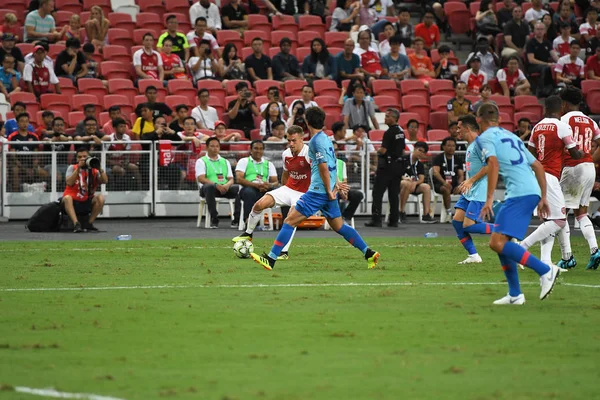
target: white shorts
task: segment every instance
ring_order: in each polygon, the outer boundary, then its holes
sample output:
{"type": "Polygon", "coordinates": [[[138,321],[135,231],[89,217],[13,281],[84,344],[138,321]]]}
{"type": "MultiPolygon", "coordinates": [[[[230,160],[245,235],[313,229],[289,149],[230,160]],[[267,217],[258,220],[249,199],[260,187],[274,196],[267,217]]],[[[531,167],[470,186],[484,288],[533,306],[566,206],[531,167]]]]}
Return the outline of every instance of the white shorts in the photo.
{"type": "Polygon", "coordinates": [[[590,198],[595,180],[596,173],[593,163],[586,162],[573,167],[564,167],[562,174],[560,183],[564,196],[566,209],[577,209],[581,206],[588,206],[590,202],[590,198]]]}
{"type": "Polygon", "coordinates": [[[304,193],[297,191],[292,189],[287,186],[283,186],[267,193],[269,195],[274,199],[277,206],[288,206],[290,207],[295,205],[299,199],[304,193]]]}
{"type": "Polygon", "coordinates": [[[558,178],[551,174],[545,173],[547,186],[546,195],[549,206],[550,212],[546,219],[552,220],[561,219],[565,219],[566,217],[565,201],[563,193],[558,178]]]}

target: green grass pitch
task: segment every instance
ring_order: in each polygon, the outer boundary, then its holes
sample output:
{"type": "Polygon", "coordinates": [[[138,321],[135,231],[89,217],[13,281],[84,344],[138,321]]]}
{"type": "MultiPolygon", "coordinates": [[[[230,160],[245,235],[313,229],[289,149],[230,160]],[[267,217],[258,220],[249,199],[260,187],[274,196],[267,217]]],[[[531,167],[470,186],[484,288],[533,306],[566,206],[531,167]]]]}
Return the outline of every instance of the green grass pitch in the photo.
{"type": "MultiPolygon", "coordinates": [[[[580,266],[562,275],[550,298],[540,302],[538,277],[531,270],[519,271],[527,302],[523,307],[492,306],[491,302],[507,292],[503,273],[483,236],[476,239],[484,264],[461,266],[456,264],[467,256],[454,237],[431,239],[380,238],[367,241],[382,254],[377,270],[367,270],[363,257],[341,239],[297,239],[292,247],[290,260],[281,262],[269,273],[251,261],[234,258],[229,240],[170,240],[115,242],[0,242],[0,398],[9,400],[41,398],[13,391],[13,387],[52,388],[65,392],[88,393],[125,399],[334,399],[591,399],[599,397],[600,311],[600,272],[583,271],[588,257],[587,243],[580,237],[573,238],[573,249],[580,266]],[[54,287],[62,290],[22,290],[54,287]]],[[[258,252],[267,249],[272,240],[254,240],[258,252]]]]}

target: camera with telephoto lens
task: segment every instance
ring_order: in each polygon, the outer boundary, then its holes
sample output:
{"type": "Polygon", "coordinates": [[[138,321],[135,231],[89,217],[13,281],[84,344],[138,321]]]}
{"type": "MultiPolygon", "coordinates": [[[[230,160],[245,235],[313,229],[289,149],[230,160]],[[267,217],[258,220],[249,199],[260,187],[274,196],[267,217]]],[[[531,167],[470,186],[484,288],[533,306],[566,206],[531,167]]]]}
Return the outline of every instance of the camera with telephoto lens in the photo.
{"type": "Polygon", "coordinates": [[[305,109],[304,107],[300,107],[296,109],[296,115],[298,116],[300,116],[304,115],[305,109]]]}
{"type": "Polygon", "coordinates": [[[207,56],[211,54],[212,53],[212,49],[210,48],[205,48],[204,51],[207,56]]]}
{"type": "Polygon", "coordinates": [[[100,161],[98,158],[91,156],[90,156],[85,159],[85,168],[94,169],[99,169],[100,167],[100,161]]]}

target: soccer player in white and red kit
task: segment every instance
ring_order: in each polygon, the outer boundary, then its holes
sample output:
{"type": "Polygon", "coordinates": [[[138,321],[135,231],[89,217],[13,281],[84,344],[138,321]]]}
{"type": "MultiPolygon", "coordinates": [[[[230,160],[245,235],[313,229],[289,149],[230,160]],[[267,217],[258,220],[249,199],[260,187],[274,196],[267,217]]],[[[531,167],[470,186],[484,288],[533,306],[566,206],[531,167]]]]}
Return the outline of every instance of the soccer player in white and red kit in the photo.
{"type": "MultiPolygon", "coordinates": [[[[294,206],[300,197],[308,191],[310,185],[311,169],[310,161],[308,153],[308,146],[304,144],[303,139],[304,132],[302,128],[293,124],[288,130],[287,135],[289,148],[284,151],[282,155],[283,161],[283,169],[282,182],[284,185],[272,191],[268,192],[259,200],[255,204],[249,216],[246,231],[242,234],[232,239],[233,242],[244,240],[252,240],[253,232],[263,215],[263,210],[276,206],[286,206],[290,207],[294,206]]],[[[288,259],[288,250],[293,238],[293,234],[289,241],[283,249],[278,259],[288,259]]]]}
{"type": "MultiPolygon", "coordinates": [[[[583,101],[583,94],[579,89],[569,86],[561,92],[561,98],[563,102],[563,110],[567,112],[560,120],[570,126],[573,132],[573,138],[585,155],[580,159],[574,159],[566,153],[560,183],[565,199],[566,209],[573,209],[576,218],[579,222],[581,231],[589,246],[591,255],[590,260],[585,269],[596,269],[600,263],[600,254],[593,226],[587,213],[596,173],[591,153],[592,140],[600,145],[600,132],[597,123],[578,110],[579,106],[583,101]]],[[[570,235],[568,224],[560,232],[558,236],[563,256],[557,265],[563,268],[573,268],[577,263],[571,254],[570,235]]]]}
{"type": "Polygon", "coordinates": [[[162,58],[158,52],[153,49],[155,40],[151,33],[146,33],[143,37],[143,48],[135,52],[133,56],[133,63],[139,79],[156,79],[162,81],[164,80],[164,74],[162,58]]]}
{"type": "Polygon", "coordinates": [[[571,127],[559,119],[562,114],[562,99],[557,96],[549,96],[545,102],[545,118],[534,126],[529,144],[530,151],[535,155],[544,168],[546,180],[546,195],[549,206],[549,214],[544,216],[545,222],[538,227],[535,231],[521,242],[521,246],[528,249],[536,243],[541,240],[541,261],[548,265],[552,264],[551,255],[555,234],[567,225],[566,216],[565,202],[560,183],[565,148],[573,159],[580,159],[584,155],[578,148],[573,136],[571,127]]]}

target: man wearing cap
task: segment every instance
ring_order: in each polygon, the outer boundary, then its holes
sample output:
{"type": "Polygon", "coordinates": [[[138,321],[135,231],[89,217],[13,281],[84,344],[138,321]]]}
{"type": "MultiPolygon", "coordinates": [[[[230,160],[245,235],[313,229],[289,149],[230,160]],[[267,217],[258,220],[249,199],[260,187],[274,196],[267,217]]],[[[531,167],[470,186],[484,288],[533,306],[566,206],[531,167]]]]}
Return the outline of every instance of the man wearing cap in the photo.
{"type": "Polygon", "coordinates": [[[221,143],[221,150],[229,150],[225,147],[224,143],[230,142],[234,142],[238,141],[242,139],[242,135],[238,132],[233,132],[227,133],[227,127],[224,121],[220,120],[215,122],[215,137],[217,137],[221,143]]]}
{"type": "Polygon", "coordinates": [[[38,45],[33,48],[34,59],[33,62],[26,64],[24,70],[23,79],[27,86],[27,91],[35,94],[39,98],[42,94],[49,93],[51,84],[55,86],[55,93],[60,94],[61,92],[59,81],[53,70],[48,68],[44,62],[46,55],[46,51],[43,46],[38,45]]]}
{"type": "Polygon", "coordinates": [[[488,82],[488,77],[486,73],[480,70],[481,66],[481,58],[476,55],[471,58],[469,64],[470,68],[462,73],[460,77],[460,81],[467,83],[467,92],[475,94],[478,94],[481,87],[488,82]]]}
{"type": "Polygon", "coordinates": [[[208,89],[205,88],[198,90],[197,96],[200,104],[192,109],[191,115],[196,121],[198,128],[203,129],[215,129],[215,122],[219,119],[218,114],[215,108],[208,105],[210,97],[208,89]]]}
{"type": "MultiPolygon", "coordinates": [[[[34,47],[41,46],[45,51],[46,55],[42,63],[50,70],[54,70],[54,60],[48,56],[49,48],[49,43],[45,40],[41,40],[34,43],[34,47]]],[[[24,66],[34,61],[34,50],[24,56],[24,66]]]]}
{"type": "Polygon", "coordinates": [[[75,38],[71,38],[66,41],[66,49],[60,52],[56,58],[55,71],[56,76],[62,76],[71,79],[75,84],[78,79],[84,77],[87,73],[88,69],[84,55],[79,50],[81,46],[79,39],[75,38]]]}
{"type": "Polygon", "coordinates": [[[274,79],[280,81],[295,80],[303,78],[298,60],[294,55],[290,53],[292,45],[292,42],[289,38],[285,37],[280,40],[280,52],[275,55],[272,60],[272,66],[274,79]]]}
{"type": "Polygon", "coordinates": [[[19,72],[23,73],[24,63],[24,58],[22,53],[20,49],[15,45],[16,41],[15,36],[11,33],[4,33],[2,36],[2,42],[0,48],[0,65],[2,64],[5,56],[11,54],[17,62],[15,66],[19,72]]]}

